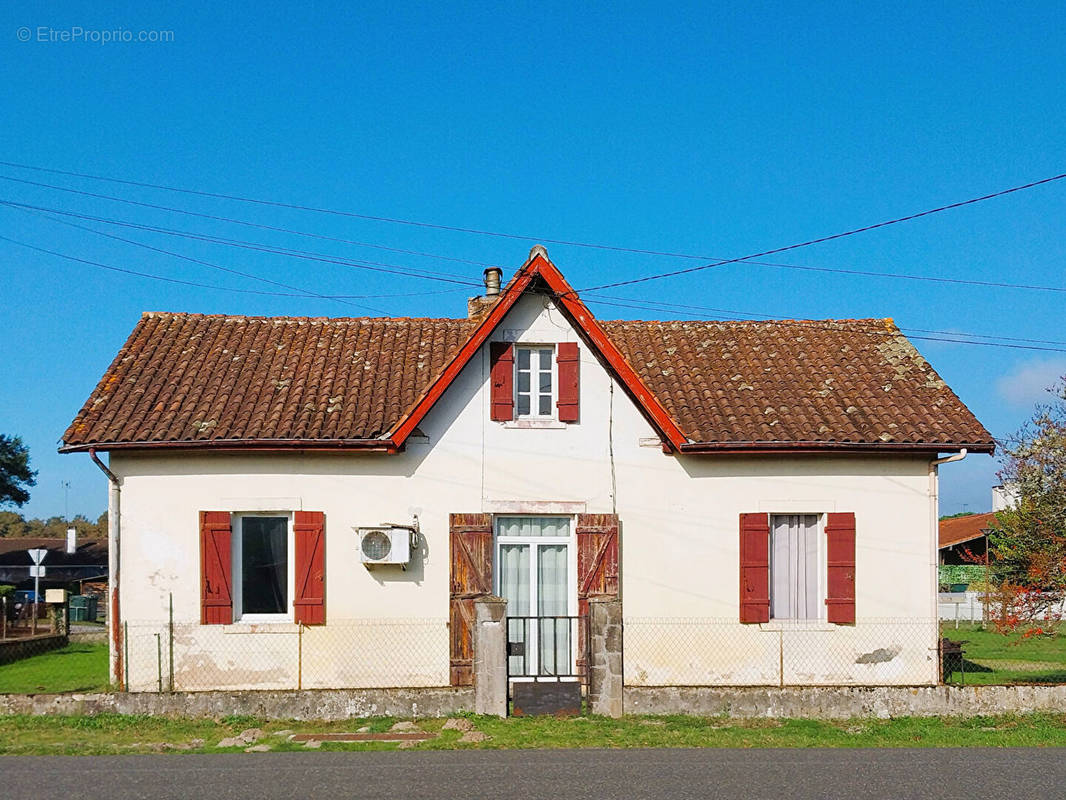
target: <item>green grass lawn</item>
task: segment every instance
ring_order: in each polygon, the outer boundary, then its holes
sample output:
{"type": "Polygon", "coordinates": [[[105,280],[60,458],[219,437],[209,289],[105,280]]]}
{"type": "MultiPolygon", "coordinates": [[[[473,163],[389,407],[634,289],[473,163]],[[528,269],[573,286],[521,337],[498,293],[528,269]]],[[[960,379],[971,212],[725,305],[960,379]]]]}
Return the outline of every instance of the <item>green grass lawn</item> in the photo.
{"type": "Polygon", "coordinates": [[[106,642],[70,643],[65,647],[0,666],[0,693],[18,693],[99,691],[108,689],[108,646],[106,642]]]}
{"type": "MultiPolygon", "coordinates": [[[[891,720],[854,720],[835,722],[807,720],[735,720],[678,716],[629,717],[618,720],[590,717],[568,719],[467,717],[488,740],[461,744],[459,731],[442,731],[444,719],[416,720],[420,728],[439,737],[406,747],[419,750],[483,748],[497,749],[607,747],[722,747],[735,748],[1029,746],[1066,746],[1066,715],[1035,714],[1031,715],[967,718],[903,718],[891,720]]],[[[352,732],[367,725],[372,732],[386,731],[396,719],[384,718],[327,723],[268,721],[253,718],[185,719],[133,716],[103,715],[95,716],[0,716],[0,753],[9,755],[222,752],[242,752],[245,747],[217,748],[219,741],[249,728],[261,728],[264,736],[257,742],[275,751],[305,750],[303,744],[287,740],[288,733],[352,732]]],[[[397,743],[367,742],[363,743],[323,743],[321,750],[397,750],[397,743]]]]}
{"type": "MultiPolygon", "coordinates": [[[[964,641],[965,661],[965,683],[971,684],[1036,683],[1066,683],[1066,635],[1060,633],[1054,636],[1041,636],[1023,639],[1020,634],[1003,635],[973,624],[961,624],[956,631],[953,622],[942,625],[942,635],[956,641],[964,641]]],[[[956,671],[951,677],[951,682],[956,683],[961,679],[956,671]]]]}

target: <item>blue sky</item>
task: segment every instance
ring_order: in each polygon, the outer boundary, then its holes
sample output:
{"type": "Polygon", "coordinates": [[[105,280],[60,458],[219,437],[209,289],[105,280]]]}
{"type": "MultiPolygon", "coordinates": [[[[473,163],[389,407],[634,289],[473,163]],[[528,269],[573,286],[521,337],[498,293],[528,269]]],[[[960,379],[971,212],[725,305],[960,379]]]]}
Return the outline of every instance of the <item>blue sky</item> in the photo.
{"type": "MultiPolygon", "coordinates": [[[[329,4],[181,8],[177,3],[50,3],[0,8],[1,160],[446,225],[728,258],[842,231],[1064,172],[1066,48],[1062,47],[1063,10],[1056,4],[898,4],[880,10],[853,4],[736,4],[732,7],[523,3],[469,5],[329,4]],[[102,42],[106,32],[169,31],[168,42],[102,42]]],[[[144,309],[249,314],[356,315],[376,312],[319,298],[269,296],[191,287],[111,272],[0,241],[0,271],[5,289],[0,431],[22,435],[41,474],[26,514],[62,514],[67,480],[70,512],[96,516],[106,505],[105,482],[86,456],[57,456],[59,438],[144,309]]],[[[612,290],[612,296],[710,307],[755,315],[811,318],[889,316],[905,327],[1060,341],[1066,294],[886,279],[733,264],[680,278],[612,290]]],[[[776,257],[777,262],[991,281],[1064,286],[1066,182],[776,257]]],[[[531,242],[237,203],[0,167],[5,176],[338,238],[516,268],[531,242]]],[[[321,294],[392,295],[348,301],[392,315],[461,316],[469,290],[462,286],[268,254],[66,217],[68,221],[321,294]]],[[[995,348],[915,340],[916,345],[997,437],[1017,430],[1054,376],[1066,373],[1066,352],[995,348]]],[[[264,231],[0,179],[0,200],[481,280],[482,266],[264,231]]],[[[0,206],[0,235],[87,260],[230,289],[279,289],[0,206]]],[[[550,256],[578,287],[693,265],[691,261],[551,244],[550,256]]],[[[996,464],[986,456],[972,456],[942,471],[943,512],[988,509],[996,464]]],[[[592,304],[601,318],[675,318],[672,314],[592,304]]],[[[726,318],[737,314],[689,311],[679,316],[726,318]]]]}

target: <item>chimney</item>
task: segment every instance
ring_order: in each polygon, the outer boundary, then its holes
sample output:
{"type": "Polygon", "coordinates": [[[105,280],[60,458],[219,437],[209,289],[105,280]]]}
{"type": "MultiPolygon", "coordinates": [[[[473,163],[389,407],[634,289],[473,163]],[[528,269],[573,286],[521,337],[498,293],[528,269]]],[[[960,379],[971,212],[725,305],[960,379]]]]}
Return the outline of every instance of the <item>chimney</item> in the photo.
{"type": "Polygon", "coordinates": [[[76,553],[76,542],[77,536],[76,527],[72,525],[67,528],[66,545],[66,553],[71,554],[76,553]]]}
{"type": "Polygon", "coordinates": [[[484,270],[485,297],[494,297],[499,295],[502,275],[502,270],[497,267],[491,267],[484,270]]]}
{"type": "Polygon", "coordinates": [[[502,269],[495,267],[491,267],[484,270],[484,280],[485,292],[484,296],[473,297],[468,300],[468,316],[472,319],[489,310],[500,298],[502,278],[502,269]]]}

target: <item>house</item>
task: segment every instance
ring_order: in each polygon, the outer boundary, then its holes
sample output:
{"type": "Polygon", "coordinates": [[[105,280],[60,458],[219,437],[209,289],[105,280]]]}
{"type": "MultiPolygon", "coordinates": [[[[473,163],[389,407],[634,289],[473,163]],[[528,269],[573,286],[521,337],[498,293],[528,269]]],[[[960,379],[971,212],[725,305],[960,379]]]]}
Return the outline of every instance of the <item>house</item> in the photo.
{"type": "Polygon", "coordinates": [[[996,519],[996,512],[995,511],[943,519],[939,523],[939,564],[944,565],[983,564],[987,560],[988,546],[988,531],[994,526],[996,519]]]}
{"type": "Polygon", "coordinates": [[[486,270],[486,295],[471,301],[465,318],[263,318],[146,312],[63,437],[62,452],[88,452],[109,477],[112,548],[112,669],[133,690],[156,690],[168,657],[156,658],[159,641],[172,643],[176,689],[404,687],[463,685],[471,681],[470,619],[474,597],[494,593],[508,599],[508,618],[522,622],[510,653],[534,673],[579,671],[580,619],[594,594],[621,597],[627,685],[931,684],[937,682],[937,476],[940,453],[993,452],[993,439],[890,320],[679,322],[597,320],[539,245],[502,290],[499,270],[486,270]],[[367,564],[391,546],[411,551],[400,565],[367,564]]]}
{"type": "Polygon", "coordinates": [[[75,540],[49,537],[0,537],[0,584],[10,584],[22,589],[33,589],[36,583],[31,575],[32,560],[27,552],[32,549],[44,549],[48,551],[41,564],[46,573],[37,582],[43,592],[47,588],[71,588],[78,590],[82,584],[108,577],[108,542],[101,539],[87,539],[79,543],[75,540]]]}

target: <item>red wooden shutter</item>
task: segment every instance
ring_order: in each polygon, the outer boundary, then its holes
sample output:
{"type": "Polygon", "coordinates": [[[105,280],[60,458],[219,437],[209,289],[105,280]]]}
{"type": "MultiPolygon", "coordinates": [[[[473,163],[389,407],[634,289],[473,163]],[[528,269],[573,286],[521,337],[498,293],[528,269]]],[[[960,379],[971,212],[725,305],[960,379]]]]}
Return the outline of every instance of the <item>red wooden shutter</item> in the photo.
{"type": "MultiPolygon", "coordinates": [[[[578,599],[578,641],[587,642],[588,599],[592,596],[603,595],[619,597],[619,524],[617,514],[578,514],[576,523],[578,599]]],[[[586,656],[585,648],[581,647],[577,660],[577,674],[585,675],[586,656]]]]}
{"type": "Polygon", "coordinates": [[[557,402],[558,416],[559,421],[570,423],[579,421],[579,351],[578,344],[574,342],[563,342],[558,344],[557,349],[558,398],[557,402]]]}
{"type": "Polygon", "coordinates": [[[493,554],[493,540],[492,517],[488,514],[450,514],[450,685],[460,686],[473,685],[473,656],[472,633],[475,598],[492,594],[493,554]]]}
{"type": "Polygon", "coordinates": [[[495,421],[509,421],[514,419],[514,345],[506,342],[490,342],[491,418],[495,421]]]}
{"type": "Polygon", "coordinates": [[[323,512],[296,511],[294,515],[295,561],[295,594],[293,602],[295,622],[307,625],[320,625],[325,623],[324,582],[325,567],[324,556],[325,545],[323,512]]]}
{"type": "Polygon", "coordinates": [[[769,514],[743,513],[740,517],[740,623],[768,622],[770,617],[769,586],[769,514]]]}
{"type": "Polygon", "coordinates": [[[828,513],[825,531],[827,538],[827,563],[828,567],[827,584],[827,621],[831,623],[854,624],[856,619],[855,596],[856,550],[856,531],[855,516],[853,512],[828,513]]]}
{"type": "Polygon", "coordinates": [[[578,588],[578,614],[585,617],[588,611],[588,598],[593,595],[608,595],[617,596],[619,592],[619,527],[617,514],[578,514],[576,527],[578,588]]]}
{"type": "Polygon", "coordinates": [[[233,622],[232,579],[231,521],[229,512],[200,511],[201,606],[201,624],[229,624],[233,622]]]}

